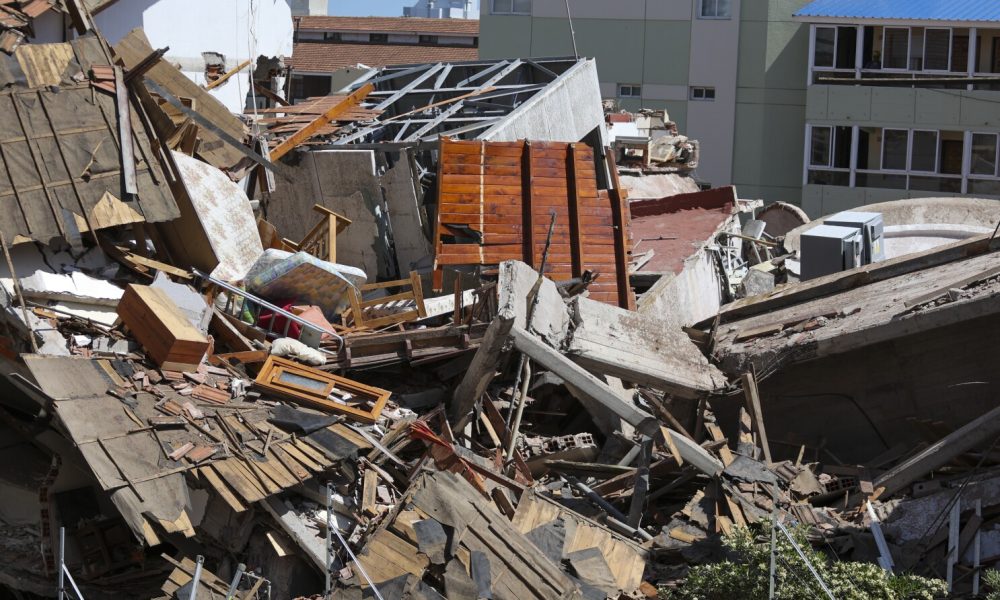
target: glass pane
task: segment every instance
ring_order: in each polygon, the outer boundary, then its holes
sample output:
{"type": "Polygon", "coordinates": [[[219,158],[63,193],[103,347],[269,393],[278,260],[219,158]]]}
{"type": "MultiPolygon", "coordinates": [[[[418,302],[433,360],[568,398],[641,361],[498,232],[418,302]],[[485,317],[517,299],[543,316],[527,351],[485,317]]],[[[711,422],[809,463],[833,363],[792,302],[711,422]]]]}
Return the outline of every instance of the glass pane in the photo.
{"type": "Polygon", "coordinates": [[[883,153],[881,168],[883,170],[906,170],[906,164],[908,133],[908,130],[884,130],[883,153]]]}
{"type": "Polygon", "coordinates": [[[937,177],[932,177],[910,176],[910,190],[952,193],[961,193],[961,178],[954,179],[937,177]]]}
{"type": "Polygon", "coordinates": [[[924,69],[944,71],[949,69],[949,56],[951,41],[950,30],[942,29],[928,29],[925,31],[924,46],[924,69]]]}
{"type": "Polygon", "coordinates": [[[971,173],[979,175],[996,175],[997,135],[993,134],[974,134],[972,141],[971,173]]]}
{"type": "Polygon", "coordinates": [[[717,0],[717,11],[716,16],[718,17],[727,18],[731,17],[731,0],[717,0]]]}
{"type": "Polygon", "coordinates": [[[492,0],[493,4],[493,13],[507,13],[511,12],[512,8],[512,0],[492,0]]]}
{"type": "Polygon", "coordinates": [[[808,183],[816,185],[850,186],[850,173],[846,172],[815,170],[810,169],[808,173],[808,183]]]}
{"type": "Polygon", "coordinates": [[[706,88],[704,94],[705,98],[708,99],[714,99],[715,97],[715,89],[713,88],[706,88]]]}
{"type": "Polygon", "coordinates": [[[328,384],[327,382],[307,377],[286,371],[282,371],[275,380],[286,385],[291,385],[312,390],[320,394],[324,394],[328,384]]]}
{"type": "Polygon", "coordinates": [[[819,67],[834,67],[834,52],[836,29],[831,27],[817,27],[816,32],[814,66],[819,67]]]}
{"type": "Polygon", "coordinates": [[[851,127],[839,126],[834,129],[834,143],[832,163],[833,167],[846,169],[850,168],[851,145],[853,131],[851,127]]]}
{"type": "Polygon", "coordinates": [[[828,127],[812,127],[812,134],[810,164],[813,166],[830,166],[830,143],[831,129],[828,127]]]}
{"type": "Polygon", "coordinates": [[[530,14],[531,10],[531,0],[514,0],[513,5],[513,10],[517,13],[530,14]]]}
{"type": "Polygon", "coordinates": [[[983,196],[1000,196],[1000,181],[994,180],[982,180],[970,179],[969,182],[968,193],[983,196]]]}
{"type": "Polygon", "coordinates": [[[863,173],[859,172],[856,176],[856,187],[865,187],[904,190],[905,190],[907,185],[907,175],[899,175],[875,173],[863,173]]]}
{"type": "Polygon", "coordinates": [[[907,67],[909,40],[909,32],[907,29],[895,28],[886,28],[884,31],[884,47],[883,68],[896,69],[906,69],[907,67]]]}
{"type": "Polygon", "coordinates": [[[937,162],[936,158],[937,150],[937,132],[929,131],[913,131],[913,145],[911,163],[911,170],[925,172],[937,172],[937,162]]]}
{"type": "Polygon", "coordinates": [[[854,69],[856,65],[857,43],[857,29],[854,27],[840,27],[837,29],[838,35],[836,65],[837,69],[854,69]]]}

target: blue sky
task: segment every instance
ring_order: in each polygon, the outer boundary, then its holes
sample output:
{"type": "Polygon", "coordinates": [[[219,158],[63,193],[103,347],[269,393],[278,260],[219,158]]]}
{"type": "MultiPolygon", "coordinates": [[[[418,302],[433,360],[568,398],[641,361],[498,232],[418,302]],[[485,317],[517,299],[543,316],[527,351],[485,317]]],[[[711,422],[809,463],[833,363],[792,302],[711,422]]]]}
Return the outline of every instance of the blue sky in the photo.
{"type": "Polygon", "coordinates": [[[329,14],[340,16],[402,16],[404,6],[412,6],[417,0],[329,0],[329,14]]]}

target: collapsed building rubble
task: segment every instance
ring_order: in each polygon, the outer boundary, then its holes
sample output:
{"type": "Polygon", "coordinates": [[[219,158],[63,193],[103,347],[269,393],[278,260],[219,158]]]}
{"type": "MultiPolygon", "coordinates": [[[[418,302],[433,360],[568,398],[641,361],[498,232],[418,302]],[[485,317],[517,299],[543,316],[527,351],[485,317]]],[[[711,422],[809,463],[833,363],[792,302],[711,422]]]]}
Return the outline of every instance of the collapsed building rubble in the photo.
{"type": "MultiPolygon", "coordinates": [[[[82,35],[65,44],[34,44],[27,33],[37,0],[3,5],[20,20],[5,31],[6,102],[0,148],[9,206],[0,223],[2,327],[0,342],[0,587],[42,597],[69,590],[81,597],[578,598],[654,597],[682,585],[690,568],[722,557],[722,536],[764,522],[801,525],[814,545],[837,557],[941,577],[956,591],[978,591],[983,570],[998,562],[995,369],[987,335],[995,328],[998,242],[988,235],[797,284],[784,270],[781,233],[732,187],[631,201],[604,126],[593,60],[521,60],[385,67],[326,97],[237,116],[161,57],[138,29],[110,47],[73,0],[61,6],[82,35]]],[[[643,116],[645,130],[667,129],[666,115],[643,116]]],[[[637,154],[619,143],[619,161],[646,161],[637,154]]]]}

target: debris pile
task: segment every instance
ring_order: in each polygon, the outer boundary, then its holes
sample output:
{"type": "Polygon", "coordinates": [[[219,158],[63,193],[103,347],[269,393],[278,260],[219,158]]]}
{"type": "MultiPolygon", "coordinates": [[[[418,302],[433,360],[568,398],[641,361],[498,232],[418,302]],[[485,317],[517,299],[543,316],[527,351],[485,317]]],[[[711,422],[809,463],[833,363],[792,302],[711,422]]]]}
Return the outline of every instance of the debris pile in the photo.
{"type": "MultiPolygon", "coordinates": [[[[339,94],[236,117],[153,50],[138,29],[113,47],[73,10],[68,15],[83,35],[64,45],[21,43],[0,57],[12,75],[0,101],[6,104],[0,191],[13,207],[0,223],[2,313],[0,453],[13,468],[0,469],[0,584],[40,596],[73,589],[78,597],[595,598],[655,597],[682,585],[690,568],[723,557],[722,539],[739,527],[801,525],[813,545],[832,556],[947,578],[950,588],[978,591],[981,569],[998,560],[997,502],[996,410],[985,398],[947,393],[970,401],[945,420],[925,368],[926,395],[910,389],[912,404],[901,407],[891,384],[918,374],[901,363],[889,376],[874,374],[869,354],[912,342],[955,349],[934,336],[951,326],[966,349],[993,355],[961,328],[995,327],[997,242],[984,238],[939,250],[756,295],[746,290],[781,260],[760,219],[739,223],[761,203],[738,199],[734,188],[630,203],[611,148],[600,143],[601,110],[596,90],[576,118],[550,137],[524,134],[557,96],[512,101],[509,96],[595,80],[588,61],[518,61],[383,69],[339,94]],[[830,384],[838,367],[854,376],[830,384]]],[[[937,372],[981,375],[958,353],[937,372]]]]}

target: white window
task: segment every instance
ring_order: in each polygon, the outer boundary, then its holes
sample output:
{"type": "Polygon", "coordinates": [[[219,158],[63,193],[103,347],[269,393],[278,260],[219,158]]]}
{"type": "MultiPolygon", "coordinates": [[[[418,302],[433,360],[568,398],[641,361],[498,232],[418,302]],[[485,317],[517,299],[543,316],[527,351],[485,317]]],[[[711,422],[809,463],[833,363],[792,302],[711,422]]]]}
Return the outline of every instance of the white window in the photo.
{"type": "Polygon", "coordinates": [[[813,59],[813,67],[820,68],[854,69],[856,60],[857,28],[850,26],[845,27],[817,26],[815,30],[815,39],[813,59]]]}
{"type": "Polygon", "coordinates": [[[910,171],[919,172],[935,173],[938,172],[938,151],[939,147],[938,138],[939,132],[927,130],[913,130],[911,138],[912,143],[910,171]]]}
{"type": "Polygon", "coordinates": [[[998,146],[998,138],[997,134],[989,134],[975,133],[972,137],[972,152],[970,173],[976,175],[997,176],[997,170],[998,162],[997,158],[998,146]]]}
{"type": "Polygon", "coordinates": [[[501,15],[505,14],[524,15],[531,15],[531,0],[491,0],[491,14],[496,14],[501,15]]]}
{"type": "Polygon", "coordinates": [[[813,63],[814,67],[827,68],[833,68],[834,64],[836,49],[836,40],[837,28],[833,27],[816,27],[815,32],[815,46],[813,63]]]}
{"type": "Polygon", "coordinates": [[[890,28],[888,27],[883,29],[883,42],[882,65],[882,69],[906,70],[909,66],[910,32],[909,28],[890,28]]]}
{"type": "Polygon", "coordinates": [[[618,96],[624,98],[641,98],[642,94],[641,85],[635,84],[618,84],[618,96]]]}
{"type": "Polygon", "coordinates": [[[907,158],[908,150],[909,130],[883,129],[883,142],[881,170],[905,171],[907,168],[907,158]]]}
{"type": "MultiPolygon", "coordinates": [[[[950,29],[937,28],[929,28],[925,30],[924,41],[923,69],[929,71],[949,71],[951,66],[952,32],[950,29]]],[[[966,65],[962,65],[963,71],[966,65]]]]}
{"type": "Polygon", "coordinates": [[[703,19],[731,19],[731,0],[699,0],[699,17],[703,19]]]}
{"type": "Polygon", "coordinates": [[[714,87],[690,87],[690,98],[693,100],[714,101],[716,94],[714,87]]]}
{"type": "Polygon", "coordinates": [[[809,162],[810,166],[817,167],[830,167],[832,154],[831,151],[831,144],[832,128],[828,126],[813,126],[811,130],[810,157],[809,162]]]}

